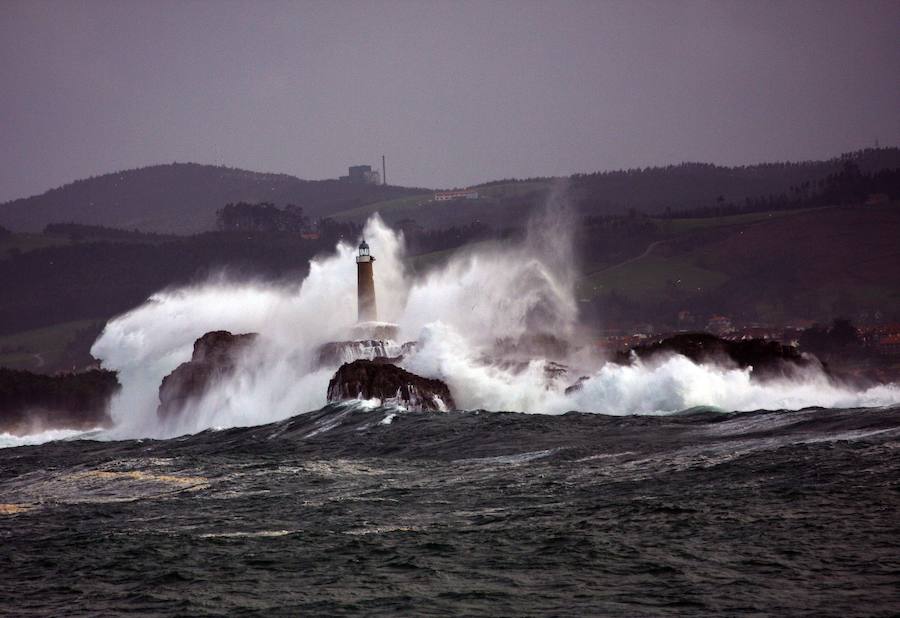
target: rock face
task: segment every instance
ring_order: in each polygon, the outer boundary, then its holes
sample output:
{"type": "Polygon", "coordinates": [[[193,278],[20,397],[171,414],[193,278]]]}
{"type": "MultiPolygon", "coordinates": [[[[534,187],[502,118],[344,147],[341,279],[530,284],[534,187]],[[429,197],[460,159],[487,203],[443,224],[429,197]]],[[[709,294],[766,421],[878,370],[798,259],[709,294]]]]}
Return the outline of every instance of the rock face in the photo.
{"type": "Polygon", "coordinates": [[[583,390],[584,383],[590,379],[588,376],[580,376],[573,384],[567,387],[564,391],[566,395],[571,395],[575,393],[583,390]]]}
{"type": "Polygon", "coordinates": [[[159,389],[160,404],[157,411],[160,418],[168,418],[178,413],[187,401],[204,393],[210,385],[219,379],[226,378],[233,374],[240,353],[247,349],[258,338],[255,333],[234,335],[227,331],[214,331],[205,334],[195,341],[191,360],[178,366],[175,370],[163,379],[159,389]]]}
{"type": "Polygon", "coordinates": [[[52,376],[0,368],[0,432],[24,434],[51,429],[71,429],[84,430],[112,424],[108,409],[109,400],[120,388],[115,372],[97,369],[80,373],[64,374],[52,376]]]}
{"type": "Polygon", "coordinates": [[[802,354],[795,348],[783,345],[776,341],[768,341],[760,339],[738,340],[725,340],[707,333],[691,333],[677,335],[653,343],[637,346],[626,352],[620,352],[613,361],[622,364],[630,364],[632,360],[632,353],[642,360],[646,361],[673,353],[682,355],[698,363],[731,363],[741,368],[753,367],[753,378],[764,379],[779,377],[789,377],[805,367],[822,366],[815,358],[802,354]]]}
{"type": "Polygon", "coordinates": [[[411,410],[428,411],[442,411],[456,408],[448,386],[440,380],[424,378],[384,361],[357,360],[341,366],[329,383],[327,397],[329,402],[360,398],[365,399],[378,398],[385,404],[401,405],[411,410]]]}

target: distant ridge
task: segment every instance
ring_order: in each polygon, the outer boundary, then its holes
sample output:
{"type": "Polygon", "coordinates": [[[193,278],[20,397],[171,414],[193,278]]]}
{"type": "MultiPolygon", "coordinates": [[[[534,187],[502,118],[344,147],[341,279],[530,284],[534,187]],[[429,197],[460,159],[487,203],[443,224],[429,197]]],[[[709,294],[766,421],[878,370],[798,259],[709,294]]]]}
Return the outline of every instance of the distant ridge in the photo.
{"type": "Polygon", "coordinates": [[[291,203],[302,206],[309,215],[316,217],[382,200],[408,196],[424,190],[378,185],[360,185],[331,180],[307,181],[285,174],[262,173],[233,168],[189,163],[172,163],[116,172],[73,182],[41,194],[0,204],[0,225],[22,232],[39,232],[49,223],[75,223],[163,233],[188,234],[211,230],[215,225],[215,211],[227,203],[241,201],[253,202],[268,201],[281,205],[291,203]]]}
{"type": "MultiPolygon", "coordinates": [[[[0,204],[0,225],[19,232],[39,232],[49,223],[74,223],[169,234],[191,234],[215,229],[215,211],[230,202],[271,202],[280,207],[291,203],[302,207],[312,218],[335,215],[360,221],[376,210],[392,223],[407,218],[429,227],[463,225],[478,220],[500,228],[527,219],[528,212],[546,202],[555,178],[508,179],[479,184],[480,200],[423,205],[430,197],[428,189],[346,183],[336,180],[307,181],[285,174],[262,173],[233,168],[189,163],[173,163],[117,172],[74,182],[41,194],[0,204]],[[401,200],[419,194],[425,199],[401,200]]],[[[783,194],[793,189],[815,190],[815,184],[851,162],[865,172],[900,168],[900,147],[860,150],[823,161],[781,162],[731,167],[694,163],[572,175],[564,196],[583,215],[613,215],[635,210],[651,214],[713,206],[720,202],[733,203],[783,194]]]]}
{"type": "Polygon", "coordinates": [[[423,204],[410,199],[379,203],[337,214],[339,218],[361,222],[377,210],[389,224],[397,225],[408,219],[425,228],[441,228],[464,225],[477,221],[499,229],[524,224],[533,212],[548,202],[566,203],[576,215],[600,217],[642,213],[650,216],[706,209],[744,207],[755,204],[753,210],[766,210],[766,206],[784,197],[791,199],[807,198],[821,190],[828,177],[840,173],[849,165],[864,173],[900,169],[900,148],[863,149],[823,161],[777,162],[728,167],[705,163],[688,162],[666,166],[577,174],[567,177],[542,177],[501,179],[476,185],[478,200],[457,200],[423,204]]]}

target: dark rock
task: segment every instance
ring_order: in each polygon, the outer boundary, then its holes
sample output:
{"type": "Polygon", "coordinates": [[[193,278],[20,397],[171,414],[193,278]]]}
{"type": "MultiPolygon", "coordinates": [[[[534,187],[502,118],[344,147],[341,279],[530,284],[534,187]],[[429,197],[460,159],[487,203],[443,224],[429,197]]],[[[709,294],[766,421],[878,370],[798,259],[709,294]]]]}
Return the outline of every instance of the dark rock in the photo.
{"type": "Polygon", "coordinates": [[[389,363],[366,360],[357,360],[340,367],[329,383],[327,397],[329,402],[360,398],[365,399],[377,398],[386,404],[399,404],[411,410],[436,411],[455,409],[455,404],[449,389],[441,380],[424,378],[389,363]]]}
{"type": "Polygon", "coordinates": [[[115,372],[97,369],[79,373],[60,374],[53,376],[0,368],[0,431],[16,434],[25,434],[52,429],[69,429],[84,430],[112,424],[108,409],[109,400],[120,388],[115,372]]]}
{"type": "Polygon", "coordinates": [[[618,353],[614,361],[619,364],[630,364],[633,359],[632,353],[643,361],[648,361],[671,354],[680,354],[697,363],[721,363],[734,365],[740,368],[753,367],[752,377],[758,379],[766,379],[778,377],[790,377],[803,368],[812,367],[823,367],[815,357],[802,354],[794,347],[783,345],[779,342],[759,339],[728,340],[706,333],[688,333],[673,336],[652,343],[636,346],[628,351],[618,353]]]}
{"type": "Polygon", "coordinates": [[[589,380],[589,376],[580,376],[576,382],[569,386],[564,391],[566,395],[570,395],[574,393],[582,390],[585,382],[589,380]]]}
{"type": "Polygon", "coordinates": [[[234,335],[227,331],[214,331],[205,334],[195,341],[191,360],[178,366],[175,370],[163,379],[159,389],[160,404],[156,413],[162,418],[167,418],[178,413],[187,401],[201,395],[217,380],[231,376],[234,371],[238,357],[258,338],[256,333],[234,335]]]}

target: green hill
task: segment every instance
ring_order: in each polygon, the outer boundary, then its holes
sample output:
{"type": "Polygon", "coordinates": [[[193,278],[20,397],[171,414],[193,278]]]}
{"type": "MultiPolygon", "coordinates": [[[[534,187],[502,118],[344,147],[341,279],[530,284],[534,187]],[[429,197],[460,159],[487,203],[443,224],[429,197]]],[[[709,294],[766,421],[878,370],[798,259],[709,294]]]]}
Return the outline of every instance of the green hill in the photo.
{"type": "Polygon", "coordinates": [[[662,238],[651,243],[641,255],[585,273],[576,289],[582,304],[595,304],[608,314],[610,299],[625,307],[624,312],[651,320],[670,319],[682,308],[699,314],[724,313],[745,319],[777,323],[794,318],[828,319],[865,313],[900,317],[900,253],[895,239],[900,238],[900,202],[872,206],[861,205],[702,219],[653,220],[664,231],[662,238]]]}

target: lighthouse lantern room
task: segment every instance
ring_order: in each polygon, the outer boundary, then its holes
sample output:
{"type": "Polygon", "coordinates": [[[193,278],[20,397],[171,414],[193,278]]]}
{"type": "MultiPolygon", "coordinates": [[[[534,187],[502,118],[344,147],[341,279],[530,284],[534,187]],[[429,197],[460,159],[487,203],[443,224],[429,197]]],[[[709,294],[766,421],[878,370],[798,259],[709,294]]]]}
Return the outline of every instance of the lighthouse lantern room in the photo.
{"type": "Polygon", "coordinates": [[[373,266],[375,259],[370,253],[369,246],[363,238],[359,246],[359,253],[356,258],[358,274],[358,321],[362,322],[377,321],[377,312],[374,283],[373,266]]]}

